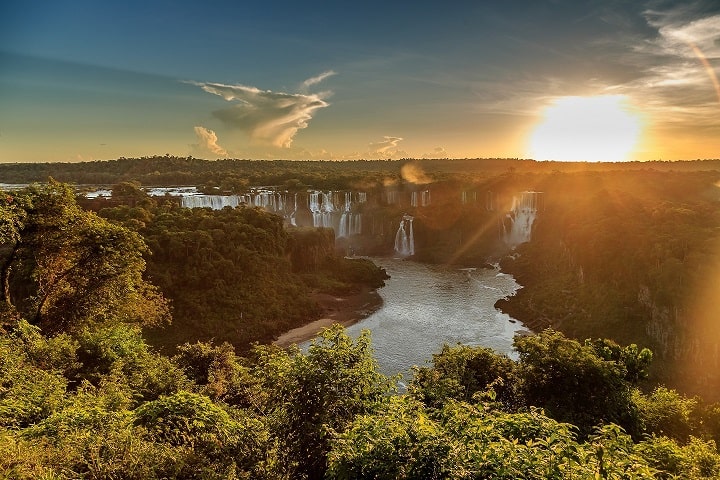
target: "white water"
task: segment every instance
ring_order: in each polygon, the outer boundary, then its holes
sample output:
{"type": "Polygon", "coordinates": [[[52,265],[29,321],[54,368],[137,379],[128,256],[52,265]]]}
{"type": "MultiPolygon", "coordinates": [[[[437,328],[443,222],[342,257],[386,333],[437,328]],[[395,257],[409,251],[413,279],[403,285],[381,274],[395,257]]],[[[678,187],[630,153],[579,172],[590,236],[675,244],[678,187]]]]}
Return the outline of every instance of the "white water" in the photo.
{"type": "Polygon", "coordinates": [[[511,212],[506,215],[511,225],[509,231],[506,229],[504,233],[504,241],[511,248],[531,240],[532,227],[536,217],[538,209],[538,192],[524,192],[514,197],[511,212]]]}
{"type": "MultiPolygon", "coordinates": [[[[488,269],[459,269],[455,267],[430,265],[397,259],[373,258],[374,262],[385,269],[391,277],[379,291],[385,305],[366,319],[346,329],[355,338],[364,328],[371,331],[373,348],[382,372],[388,375],[402,373],[407,379],[412,365],[427,366],[434,353],[438,353],[444,344],[454,345],[459,342],[468,345],[489,347],[499,352],[515,357],[512,345],[514,334],[525,330],[523,325],[493,307],[498,299],[513,295],[519,286],[511,276],[488,269]]],[[[309,341],[302,345],[307,348],[309,341]]]]}
{"type": "Polygon", "coordinates": [[[394,249],[397,254],[404,257],[414,255],[415,251],[414,239],[413,222],[414,217],[405,214],[400,221],[399,227],[396,233],[394,245],[394,249]]]}

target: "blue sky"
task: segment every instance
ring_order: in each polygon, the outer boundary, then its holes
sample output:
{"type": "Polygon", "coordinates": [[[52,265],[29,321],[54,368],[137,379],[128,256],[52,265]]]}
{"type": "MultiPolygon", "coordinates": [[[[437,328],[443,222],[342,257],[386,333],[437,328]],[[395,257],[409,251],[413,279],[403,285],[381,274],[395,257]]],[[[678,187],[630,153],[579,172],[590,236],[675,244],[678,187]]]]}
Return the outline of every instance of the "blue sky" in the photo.
{"type": "MultiPolygon", "coordinates": [[[[564,97],[616,96],[643,126],[627,159],[717,158],[720,150],[720,3],[714,0],[697,2],[578,0],[411,2],[193,2],[9,1],[0,5],[0,161],[72,161],[163,154],[200,157],[334,159],[422,157],[531,157],[530,140],[553,104],[564,97]]],[[[577,141],[577,153],[599,148],[587,140],[577,141]]],[[[592,121],[593,111],[584,104],[589,128],[600,128],[592,121]]],[[[591,136],[613,142],[599,130],[591,136]]]]}

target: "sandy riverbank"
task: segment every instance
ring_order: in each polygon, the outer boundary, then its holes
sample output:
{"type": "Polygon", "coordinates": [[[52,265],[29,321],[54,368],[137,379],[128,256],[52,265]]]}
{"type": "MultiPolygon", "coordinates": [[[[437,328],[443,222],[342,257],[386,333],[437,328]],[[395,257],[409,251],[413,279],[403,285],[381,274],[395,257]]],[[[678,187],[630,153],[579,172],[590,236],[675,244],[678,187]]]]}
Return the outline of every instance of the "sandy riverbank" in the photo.
{"type": "Polygon", "coordinates": [[[315,299],[321,306],[325,312],[323,317],[310,323],[281,334],[273,343],[281,347],[285,347],[306,341],[313,338],[324,329],[336,323],[349,326],[369,316],[380,308],[384,303],[376,289],[364,288],[360,292],[352,295],[341,297],[325,294],[316,294],[315,299]]]}

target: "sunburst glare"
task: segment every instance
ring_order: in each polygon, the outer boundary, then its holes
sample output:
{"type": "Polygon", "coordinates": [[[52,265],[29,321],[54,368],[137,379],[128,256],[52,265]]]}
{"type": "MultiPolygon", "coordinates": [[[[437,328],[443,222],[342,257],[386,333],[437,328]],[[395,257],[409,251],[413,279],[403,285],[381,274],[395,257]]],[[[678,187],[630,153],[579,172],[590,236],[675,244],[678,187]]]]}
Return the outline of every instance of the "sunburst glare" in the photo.
{"type": "Polygon", "coordinates": [[[642,130],[640,118],[629,109],[629,103],[626,95],[605,95],[603,96],[569,96],[559,98],[544,110],[542,122],[534,130],[529,143],[529,157],[540,160],[577,161],[627,161],[638,141],[642,130]]]}

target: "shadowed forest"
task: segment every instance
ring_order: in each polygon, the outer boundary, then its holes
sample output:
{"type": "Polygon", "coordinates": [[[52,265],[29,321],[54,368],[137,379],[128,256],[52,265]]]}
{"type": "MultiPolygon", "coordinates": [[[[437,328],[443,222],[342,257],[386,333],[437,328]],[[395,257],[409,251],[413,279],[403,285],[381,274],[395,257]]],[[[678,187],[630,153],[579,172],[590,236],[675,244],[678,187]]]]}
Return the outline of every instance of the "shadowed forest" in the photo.
{"type": "Polygon", "coordinates": [[[715,301],[720,281],[720,161],[591,164],[498,160],[331,162],[207,161],[169,156],[76,164],[2,164],[0,176],[5,183],[35,184],[0,195],[0,350],[0,471],[7,478],[416,478],[719,478],[720,397],[718,308],[715,301]],[[366,259],[345,257],[350,240],[337,238],[332,229],[288,226],[282,217],[255,207],[188,210],[169,197],[149,197],[140,186],[196,185],[209,194],[241,194],[252,186],[271,185],[286,191],[359,189],[381,199],[381,192],[430,190],[434,202],[425,206],[367,202],[362,215],[374,218],[372,233],[351,240],[358,253],[390,254],[392,232],[380,227],[408,211],[416,218],[416,254],[409,260],[479,266],[497,262],[524,287],[497,305],[537,333],[516,338],[517,361],[481,347],[446,346],[425,366],[418,366],[406,392],[378,371],[369,334],[351,340],[339,326],[328,330],[305,352],[268,346],[278,334],[322,316],[317,294],[345,295],[382,286],[387,274],[366,259]],[[499,235],[514,192],[543,192],[530,241],[510,249],[499,235]],[[76,194],[87,185],[113,187],[112,201],[89,202],[76,194]]]}

